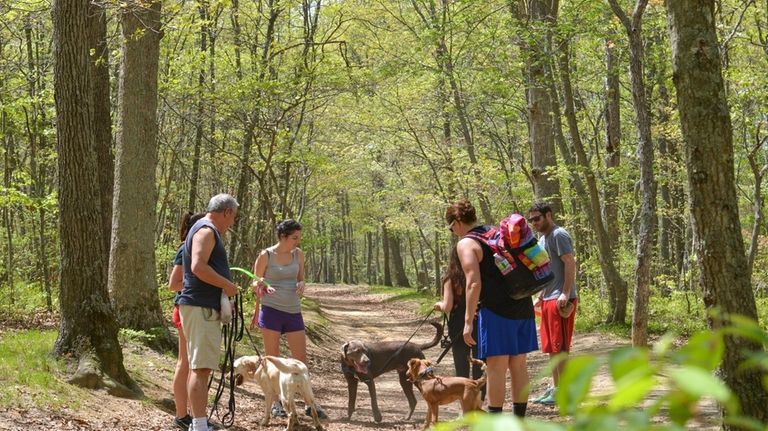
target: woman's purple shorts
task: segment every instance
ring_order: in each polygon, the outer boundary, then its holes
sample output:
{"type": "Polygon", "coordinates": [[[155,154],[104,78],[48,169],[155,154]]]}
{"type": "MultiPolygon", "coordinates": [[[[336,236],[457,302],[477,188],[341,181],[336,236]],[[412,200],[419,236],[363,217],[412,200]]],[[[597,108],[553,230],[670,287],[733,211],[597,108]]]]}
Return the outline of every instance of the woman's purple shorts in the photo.
{"type": "Polygon", "coordinates": [[[260,328],[267,329],[274,331],[280,332],[281,334],[305,330],[305,327],[302,314],[300,313],[288,313],[272,308],[263,305],[259,314],[258,324],[260,328]]]}

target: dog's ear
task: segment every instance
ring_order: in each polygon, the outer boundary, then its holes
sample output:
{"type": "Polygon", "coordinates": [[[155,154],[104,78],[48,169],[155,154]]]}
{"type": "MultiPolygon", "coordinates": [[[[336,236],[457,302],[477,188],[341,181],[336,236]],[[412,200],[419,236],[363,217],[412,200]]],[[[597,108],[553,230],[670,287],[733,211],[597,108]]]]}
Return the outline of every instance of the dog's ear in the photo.
{"type": "Polygon", "coordinates": [[[413,358],[409,360],[407,364],[408,368],[409,369],[411,369],[415,366],[413,365],[418,365],[418,362],[421,360],[417,358],[413,358]]]}
{"type": "Polygon", "coordinates": [[[243,383],[244,378],[242,375],[238,374],[236,375],[235,376],[235,385],[237,386],[241,386],[243,383]]]}
{"type": "Polygon", "coordinates": [[[347,343],[344,343],[341,349],[342,359],[346,360],[347,358],[347,351],[349,346],[349,342],[345,342],[347,343]]]}

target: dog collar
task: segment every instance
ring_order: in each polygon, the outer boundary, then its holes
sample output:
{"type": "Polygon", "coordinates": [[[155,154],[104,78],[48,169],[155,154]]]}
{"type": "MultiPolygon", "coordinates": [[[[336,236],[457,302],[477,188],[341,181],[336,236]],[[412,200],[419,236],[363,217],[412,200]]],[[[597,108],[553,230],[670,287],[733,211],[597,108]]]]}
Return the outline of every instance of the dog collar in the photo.
{"type": "Polygon", "coordinates": [[[416,380],[417,382],[423,380],[427,377],[433,375],[433,369],[430,365],[430,367],[428,367],[422,372],[418,375],[416,380]]]}

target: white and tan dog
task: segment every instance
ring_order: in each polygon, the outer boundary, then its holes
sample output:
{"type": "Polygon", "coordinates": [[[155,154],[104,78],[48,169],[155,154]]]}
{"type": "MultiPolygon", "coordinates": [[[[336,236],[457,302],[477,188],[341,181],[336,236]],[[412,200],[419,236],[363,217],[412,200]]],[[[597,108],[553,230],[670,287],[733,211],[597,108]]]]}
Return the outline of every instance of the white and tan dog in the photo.
{"type": "Polygon", "coordinates": [[[270,417],[270,408],[279,395],[284,407],[290,415],[286,431],[291,431],[298,422],[298,418],[294,401],[295,394],[299,393],[304,399],[306,405],[310,406],[314,425],[317,431],[322,431],[322,426],[318,418],[316,405],[310,382],[308,369],[304,363],[296,359],[267,356],[244,356],[234,360],[234,374],[237,386],[248,380],[254,381],[261,387],[265,397],[265,415],[260,425],[268,425],[270,417]]]}

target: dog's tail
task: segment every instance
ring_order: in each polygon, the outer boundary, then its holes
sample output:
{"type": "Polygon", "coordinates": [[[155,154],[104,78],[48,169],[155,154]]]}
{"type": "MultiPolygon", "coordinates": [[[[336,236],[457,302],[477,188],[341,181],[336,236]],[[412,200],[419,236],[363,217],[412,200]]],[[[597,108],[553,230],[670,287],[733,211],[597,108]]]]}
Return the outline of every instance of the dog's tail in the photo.
{"type": "Polygon", "coordinates": [[[438,344],[443,333],[443,325],[435,321],[431,321],[430,324],[435,327],[436,331],[435,336],[433,340],[427,343],[419,345],[420,350],[424,350],[435,346],[438,344]]]}
{"type": "Polygon", "coordinates": [[[472,365],[479,365],[482,371],[482,375],[475,381],[478,388],[482,388],[487,383],[486,363],[480,360],[471,357],[471,354],[468,358],[470,367],[471,370],[472,365]]]}
{"type": "Polygon", "coordinates": [[[285,374],[304,374],[308,372],[307,366],[297,361],[288,363],[282,361],[278,358],[268,356],[264,357],[277,368],[281,372],[285,374]]]}

